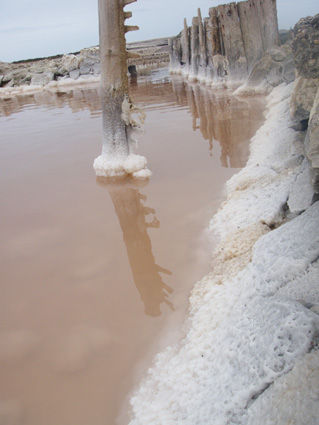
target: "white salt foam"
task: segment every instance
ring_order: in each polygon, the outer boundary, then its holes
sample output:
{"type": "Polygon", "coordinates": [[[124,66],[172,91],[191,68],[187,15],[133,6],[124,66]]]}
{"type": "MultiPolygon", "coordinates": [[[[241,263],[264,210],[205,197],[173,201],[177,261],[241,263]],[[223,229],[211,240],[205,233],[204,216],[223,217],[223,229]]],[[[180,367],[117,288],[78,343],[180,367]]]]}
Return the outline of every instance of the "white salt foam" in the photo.
{"type": "Polygon", "coordinates": [[[318,372],[318,350],[307,354],[317,343],[319,328],[319,317],[316,313],[319,302],[318,276],[319,240],[319,201],[309,207],[300,215],[285,223],[285,210],[287,201],[302,167],[301,150],[294,132],[289,128],[290,122],[288,108],[291,86],[279,86],[268,97],[268,113],[265,122],[252,141],[250,158],[245,169],[231,179],[227,187],[229,197],[211,223],[212,230],[220,235],[219,253],[224,251],[223,262],[245,257],[243,261],[233,262],[231,272],[220,266],[216,277],[214,270],[194,287],[190,301],[189,328],[183,339],[157,356],[153,366],[132,398],[132,418],[130,425],[168,425],[287,424],[285,411],[289,411],[293,420],[289,423],[314,425],[319,391],[318,372]],[[276,396],[283,402],[276,412],[271,405],[276,396]],[[303,412],[294,417],[292,412],[297,401],[303,412]],[[299,381],[305,389],[308,382],[311,387],[302,394],[298,393],[299,381]],[[311,305],[302,287],[303,283],[311,292],[311,305]],[[284,390],[287,386],[295,390],[288,396],[284,390]],[[270,421],[265,421],[265,415],[272,409],[270,421]],[[306,420],[296,421],[304,413],[306,420]],[[310,394],[313,401],[305,401],[310,394]],[[273,225],[280,226],[272,231],[273,225]],[[245,234],[250,235],[247,242],[245,234]]]}

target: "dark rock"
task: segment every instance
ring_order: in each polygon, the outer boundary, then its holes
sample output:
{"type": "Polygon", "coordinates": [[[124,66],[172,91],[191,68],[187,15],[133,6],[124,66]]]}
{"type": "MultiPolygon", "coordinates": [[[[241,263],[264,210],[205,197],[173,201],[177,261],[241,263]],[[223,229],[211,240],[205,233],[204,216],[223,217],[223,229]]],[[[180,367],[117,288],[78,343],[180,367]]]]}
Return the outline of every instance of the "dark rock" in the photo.
{"type": "Polygon", "coordinates": [[[296,68],[300,76],[307,78],[319,78],[319,13],[313,17],[308,17],[300,19],[293,29],[294,35],[292,46],[296,68]]]}
{"type": "Polygon", "coordinates": [[[137,77],[137,73],[136,66],[134,65],[130,65],[129,67],[128,65],[128,70],[130,74],[130,76],[134,78],[135,77],[137,77]]]}
{"type": "Polygon", "coordinates": [[[308,127],[308,124],[309,120],[307,119],[303,119],[305,120],[298,121],[294,123],[294,124],[290,127],[296,131],[300,131],[302,132],[306,131],[308,127]]]}

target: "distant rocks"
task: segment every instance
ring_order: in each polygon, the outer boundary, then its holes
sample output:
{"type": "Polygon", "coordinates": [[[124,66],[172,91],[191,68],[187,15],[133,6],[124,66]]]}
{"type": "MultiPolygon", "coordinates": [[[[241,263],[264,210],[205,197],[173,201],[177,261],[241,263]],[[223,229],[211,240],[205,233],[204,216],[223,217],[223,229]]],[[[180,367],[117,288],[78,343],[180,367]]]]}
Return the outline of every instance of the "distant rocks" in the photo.
{"type": "Polygon", "coordinates": [[[76,55],[72,54],[68,54],[70,55],[64,55],[62,58],[61,70],[63,73],[65,72],[69,73],[79,68],[79,59],[76,55]]]}
{"type": "Polygon", "coordinates": [[[48,84],[52,81],[57,81],[70,78],[77,79],[81,75],[98,75],[96,64],[99,65],[99,50],[96,46],[95,48],[82,49],[79,53],[62,55],[55,57],[36,60],[30,60],[8,64],[0,63],[0,72],[3,76],[0,82],[0,87],[14,87],[23,85],[44,86],[48,84]]]}
{"type": "Polygon", "coordinates": [[[54,80],[54,73],[52,72],[43,72],[39,73],[36,73],[32,75],[30,84],[33,85],[38,85],[43,86],[47,84],[51,81],[54,80]]]}
{"type": "MultiPolygon", "coordinates": [[[[12,88],[20,86],[30,86],[43,87],[54,81],[58,82],[62,80],[82,80],[86,81],[91,78],[93,80],[99,77],[101,70],[99,51],[99,47],[84,48],[79,52],[46,58],[9,63],[0,62],[0,96],[1,94],[1,88],[12,88]]],[[[128,65],[135,64],[138,72],[144,71],[146,67],[155,68],[167,64],[169,59],[168,52],[168,40],[164,38],[129,44],[127,47],[130,53],[135,53],[135,58],[128,59],[128,65]]]]}

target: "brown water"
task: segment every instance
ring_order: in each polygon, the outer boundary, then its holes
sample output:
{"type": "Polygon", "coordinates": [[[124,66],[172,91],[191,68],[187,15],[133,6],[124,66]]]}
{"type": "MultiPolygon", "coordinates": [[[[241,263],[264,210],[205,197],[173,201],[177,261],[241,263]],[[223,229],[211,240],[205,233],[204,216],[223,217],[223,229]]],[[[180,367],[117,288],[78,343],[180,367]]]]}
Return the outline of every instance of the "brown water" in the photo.
{"type": "Polygon", "coordinates": [[[259,99],[238,100],[225,91],[217,93],[197,85],[189,86],[175,78],[172,84],[146,82],[131,87],[134,101],[147,110],[147,120],[138,151],[148,158],[153,175],[148,184],[125,180],[118,184],[108,184],[96,180],[91,163],[101,150],[101,110],[97,87],[75,89],[66,93],[41,93],[0,101],[1,240],[0,357],[0,425],[110,425],[127,423],[127,399],[130,391],[149,365],[153,354],[176,337],[186,311],[188,294],[193,284],[209,270],[210,243],[204,235],[208,221],[222,200],[224,182],[239,168],[245,165],[248,153],[248,141],[262,121],[263,100],[259,99]]]}

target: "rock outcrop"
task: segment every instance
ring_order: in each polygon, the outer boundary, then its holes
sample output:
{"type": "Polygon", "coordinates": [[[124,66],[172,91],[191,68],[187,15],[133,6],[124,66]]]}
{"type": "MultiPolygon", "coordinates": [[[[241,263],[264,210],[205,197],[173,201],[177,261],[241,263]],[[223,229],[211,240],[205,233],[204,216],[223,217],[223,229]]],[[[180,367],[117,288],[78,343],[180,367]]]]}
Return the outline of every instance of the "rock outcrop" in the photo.
{"type": "Polygon", "coordinates": [[[308,129],[305,141],[305,151],[311,165],[312,171],[312,182],[316,193],[319,193],[319,88],[312,108],[310,112],[310,116],[308,129]]]}
{"type": "Polygon", "coordinates": [[[188,28],[185,21],[183,31],[178,36],[170,40],[170,51],[171,71],[180,72],[188,76],[192,79],[220,79],[226,76],[232,80],[239,81],[245,80],[257,61],[259,61],[267,50],[279,45],[279,36],[277,18],[276,0],[249,0],[236,3],[221,5],[209,9],[209,17],[202,19],[200,10],[198,10],[198,16],[193,18],[191,28],[188,28]]]}
{"type": "Polygon", "coordinates": [[[319,14],[312,17],[302,18],[295,26],[293,31],[294,33],[294,38],[292,43],[297,71],[299,75],[303,76],[305,78],[318,78],[319,74],[319,14]]]}
{"type": "Polygon", "coordinates": [[[287,43],[280,47],[274,47],[268,50],[260,60],[256,63],[252,69],[247,81],[247,86],[254,87],[263,86],[271,88],[276,86],[284,82],[287,83],[294,81],[295,77],[295,68],[291,46],[287,43]]]}
{"type": "Polygon", "coordinates": [[[305,131],[305,153],[310,163],[313,187],[318,194],[319,190],[319,14],[312,17],[302,18],[295,26],[293,31],[294,35],[292,46],[297,76],[294,86],[290,104],[291,114],[296,123],[294,128],[305,131]]]}
{"type": "Polygon", "coordinates": [[[292,46],[297,74],[291,105],[291,112],[294,119],[301,121],[309,119],[310,113],[319,85],[319,14],[313,17],[302,18],[295,26],[293,31],[294,35],[292,46]]]}

